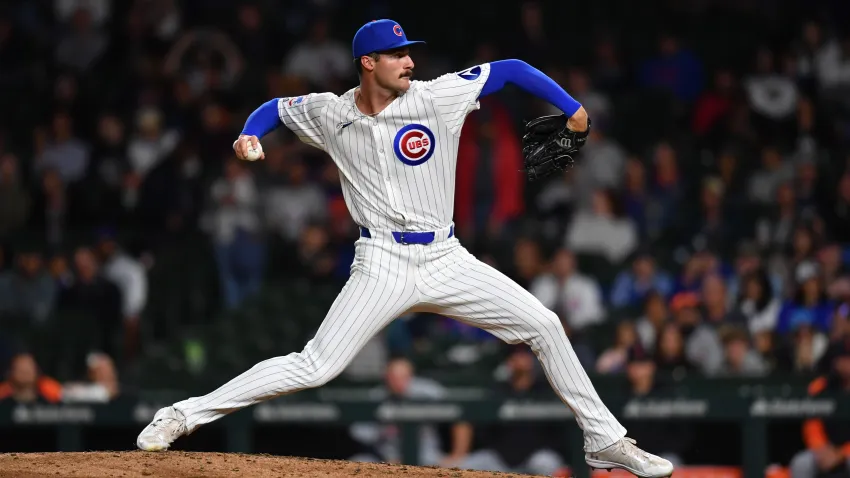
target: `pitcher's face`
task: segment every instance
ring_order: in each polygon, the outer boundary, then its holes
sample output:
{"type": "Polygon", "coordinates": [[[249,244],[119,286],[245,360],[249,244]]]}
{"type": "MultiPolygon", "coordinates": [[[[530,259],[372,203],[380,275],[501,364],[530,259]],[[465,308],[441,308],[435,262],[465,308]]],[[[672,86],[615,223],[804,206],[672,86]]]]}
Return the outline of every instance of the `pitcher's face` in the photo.
{"type": "Polygon", "coordinates": [[[409,54],[409,48],[402,48],[387,52],[381,53],[378,61],[374,62],[374,71],[376,80],[379,86],[388,90],[397,91],[402,93],[407,91],[410,87],[410,84],[413,74],[414,63],[409,54]]]}

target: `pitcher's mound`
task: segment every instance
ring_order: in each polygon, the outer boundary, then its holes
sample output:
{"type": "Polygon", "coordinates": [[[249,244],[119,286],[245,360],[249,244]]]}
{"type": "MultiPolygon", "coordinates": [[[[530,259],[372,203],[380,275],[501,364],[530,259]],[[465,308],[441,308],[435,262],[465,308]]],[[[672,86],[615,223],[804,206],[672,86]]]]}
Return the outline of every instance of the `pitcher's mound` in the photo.
{"type": "Polygon", "coordinates": [[[526,475],[493,472],[465,471],[457,469],[380,464],[260,455],[168,451],[163,453],[132,452],[39,453],[0,454],[0,478],[72,477],[85,478],[161,477],[174,478],[201,477],[239,477],[263,478],[280,477],[326,478],[347,477],[389,477],[416,478],[420,477],[469,478],[517,477],[526,475]]]}

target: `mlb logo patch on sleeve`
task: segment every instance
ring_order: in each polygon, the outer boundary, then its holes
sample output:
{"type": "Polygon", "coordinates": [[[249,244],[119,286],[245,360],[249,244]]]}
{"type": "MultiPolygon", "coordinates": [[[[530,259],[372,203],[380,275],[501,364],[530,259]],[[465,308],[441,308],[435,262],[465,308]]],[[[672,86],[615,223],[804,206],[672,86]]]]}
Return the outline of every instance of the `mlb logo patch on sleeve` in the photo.
{"type": "Polygon", "coordinates": [[[480,76],[481,72],[481,66],[475,66],[463,71],[458,73],[458,76],[466,80],[472,81],[476,79],[480,76]]]}

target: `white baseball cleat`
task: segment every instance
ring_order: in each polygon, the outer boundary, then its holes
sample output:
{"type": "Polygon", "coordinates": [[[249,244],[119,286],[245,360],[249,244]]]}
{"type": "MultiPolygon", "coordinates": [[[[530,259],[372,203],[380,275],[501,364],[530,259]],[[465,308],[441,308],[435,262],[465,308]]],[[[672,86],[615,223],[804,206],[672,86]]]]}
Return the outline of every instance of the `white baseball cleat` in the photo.
{"type": "Polygon", "coordinates": [[[181,436],[185,434],[187,430],[184,417],[173,407],[169,406],[161,409],[156,412],[152,421],[140,434],[137,439],[137,447],[142,450],[147,451],[162,451],[168,449],[172,442],[181,436]]]}
{"type": "Polygon", "coordinates": [[[588,465],[595,469],[624,469],[641,478],[666,478],[672,475],[674,468],[670,461],[644,451],[636,446],[636,440],[625,437],[609,447],[597,452],[586,453],[585,458],[588,465]]]}

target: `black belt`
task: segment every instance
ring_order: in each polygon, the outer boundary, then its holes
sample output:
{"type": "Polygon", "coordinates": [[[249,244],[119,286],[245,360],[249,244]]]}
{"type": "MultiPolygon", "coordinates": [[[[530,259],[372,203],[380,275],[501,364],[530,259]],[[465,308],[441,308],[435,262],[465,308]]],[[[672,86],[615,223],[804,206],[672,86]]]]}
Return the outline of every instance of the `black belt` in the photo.
{"type": "MultiPolygon", "coordinates": [[[[402,244],[429,244],[434,241],[436,234],[435,232],[394,232],[391,233],[395,242],[402,244]]],[[[373,238],[368,228],[360,227],[360,237],[367,238],[373,238]]],[[[454,227],[452,224],[448,236],[450,239],[454,234],[454,227]]]]}

